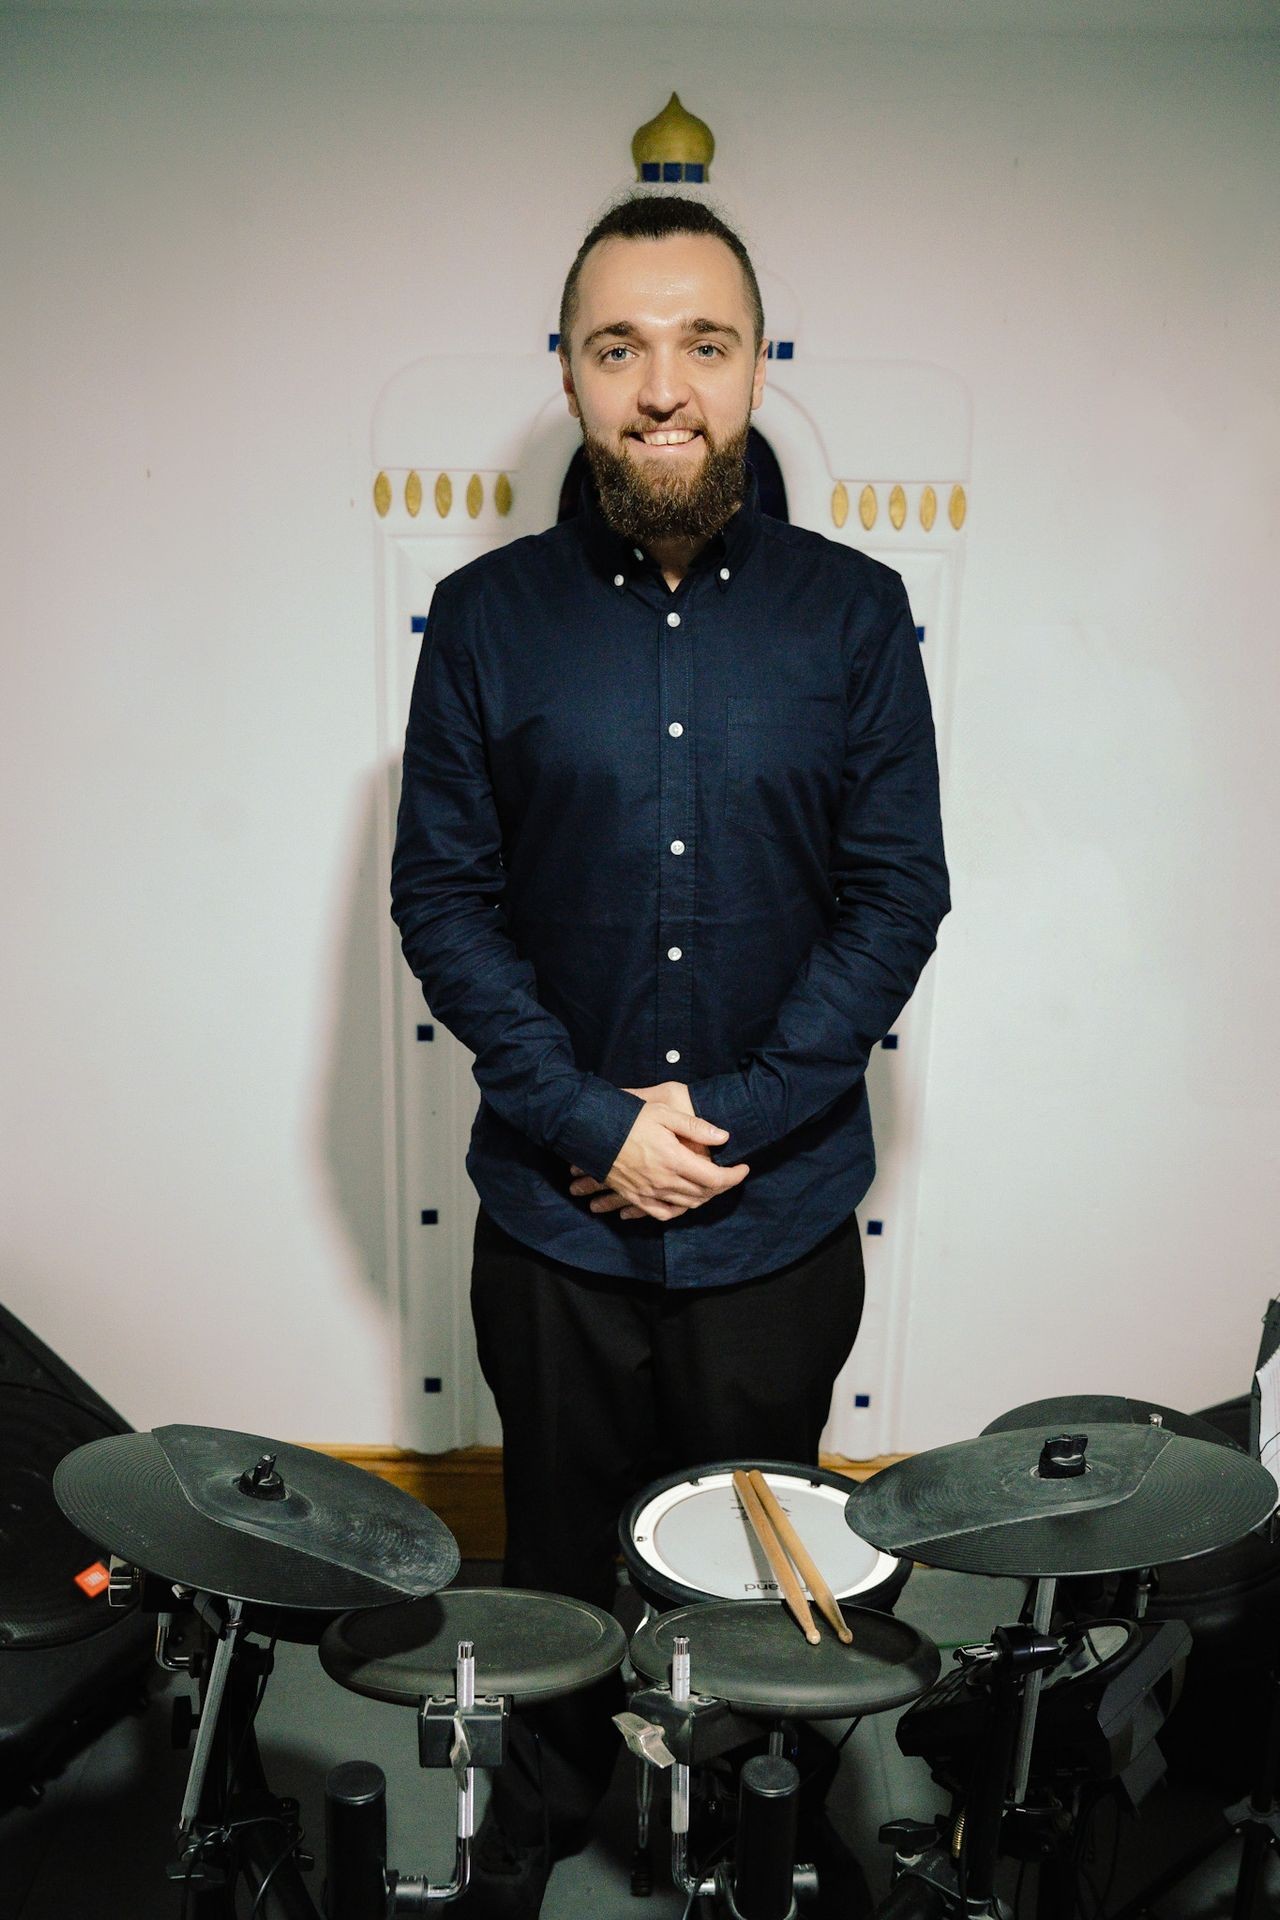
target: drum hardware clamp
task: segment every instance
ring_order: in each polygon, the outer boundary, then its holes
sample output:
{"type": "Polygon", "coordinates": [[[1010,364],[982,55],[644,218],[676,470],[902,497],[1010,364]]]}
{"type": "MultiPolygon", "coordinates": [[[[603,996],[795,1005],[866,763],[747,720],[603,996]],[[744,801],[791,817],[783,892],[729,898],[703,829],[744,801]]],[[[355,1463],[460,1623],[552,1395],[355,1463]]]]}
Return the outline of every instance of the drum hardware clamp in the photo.
{"type": "Polygon", "coordinates": [[[372,1913],[422,1912],[460,1897],[469,1884],[474,1827],[474,1769],[494,1769],[505,1760],[508,1713],[506,1697],[475,1695],[475,1643],[462,1639],[457,1645],[454,1694],[424,1696],[418,1712],[419,1760],[423,1768],[452,1769],[457,1785],[456,1847],[453,1875],[447,1884],[430,1883],[424,1876],[405,1876],[386,1867],[385,1776],[372,1762],[346,1763],[332,1770],[326,1783],[326,1828],[331,1852],[340,1858],[340,1882],[331,1880],[326,1910],[331,1920],[372,1913]]]}
{"type": "Polygon", "coordinates": [[[1045,1672],[1066,1659],[1073,1637],[1055,1638],[1034,1624],[997,1627],[990,1642],[958,1647],[954,1657],[991,1695],[990,1719],[972,1794],[964,1812],[961,1845],[914,1821],[892,1821],[881,1829],[881,1839],[894,1845],[897,1876],[876,1920],[944,1920],[944,1916],[963,1913],[970,1920],[987,1915],[999,1920],[1005,1911],[995,1894],[994,1881],[1002,1824],[1018,1797],[1011,1793],[1024,1759],[1018,1748],[1034,1733],[1034,1714],[1029,1728],[1025,1714],[1030,1680],[1041,1681],[1045,1672]]]}
{"type": "Polygon", "coordinates": [[[631,1710],[613,1717],[628,1748],[641,1760],[663,1770],[673,1765],[700,1766],[767,1731],[765,1722],[738,1713],[724,1701],[692,1693],[683,1701],[676,1699],[669,1688],[648,1687],[631,1694],[631,1710]]]}
{"type": "Polygon", "coordinates": [[[478,1696],[467,1706],[458,1697],[433,1695],[423,1698],[418,1717],[419,1766],[426,1768],[452,1767],[456,1777],[469,1767],[492,1770],[504,1763],[507,1753],[508,1706],[503,1696],[478,1696]]]}

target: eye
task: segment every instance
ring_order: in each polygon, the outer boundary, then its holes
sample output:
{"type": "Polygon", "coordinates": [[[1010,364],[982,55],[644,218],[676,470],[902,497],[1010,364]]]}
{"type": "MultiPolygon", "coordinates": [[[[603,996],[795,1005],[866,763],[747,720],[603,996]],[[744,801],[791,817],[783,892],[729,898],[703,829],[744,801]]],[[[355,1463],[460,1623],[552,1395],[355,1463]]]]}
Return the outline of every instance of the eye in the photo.
{"type": "Polygon", "coordinates": [[[706,354],[714,357],[723,357],[723,349],[715,343],[707,341],[698,343],[694,350],[696,356],[706,354]]]}
{"type": "Polygon", "coordinates": [[[614,359],[614,355],[624,355],[630,353],[631,349],[624,345],[616,345],[605,350],[600,357],[602,363],[620,364],[620,362],[614,359]]]}

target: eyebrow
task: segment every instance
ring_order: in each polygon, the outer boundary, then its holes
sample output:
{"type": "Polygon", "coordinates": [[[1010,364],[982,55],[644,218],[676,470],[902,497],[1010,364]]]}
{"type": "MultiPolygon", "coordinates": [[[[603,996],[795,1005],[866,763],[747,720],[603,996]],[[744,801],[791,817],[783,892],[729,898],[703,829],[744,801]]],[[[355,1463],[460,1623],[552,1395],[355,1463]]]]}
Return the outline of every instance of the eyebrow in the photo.
{"type": "MultiPolygon", "coordinates": [[[[582,350],[585,351],[598,342],[607,338],[626,340],[639,338],[641,330],[633,323],[623,319],[594,329],[584,340],[582,350]]],[[[740,346],[743,338],[738,329],[729,323],[715,321],[709,318],[699,317],[683,323],[682,331],[697,335],[720,334],[740,346]]]]}

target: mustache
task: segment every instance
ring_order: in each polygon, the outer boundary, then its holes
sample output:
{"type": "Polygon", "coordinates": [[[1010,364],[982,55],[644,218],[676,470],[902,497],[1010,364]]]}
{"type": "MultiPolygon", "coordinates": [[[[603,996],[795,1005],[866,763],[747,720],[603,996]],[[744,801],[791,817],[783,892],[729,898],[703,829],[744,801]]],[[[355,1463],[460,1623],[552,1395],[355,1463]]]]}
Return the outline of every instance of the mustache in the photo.
{"type": "Polygon", "coordinates": [[[690,431],[700,433],[709,438],[705,424],[699,421],[678,419],[658,423],[652,421],[635,423],[621,430],[623,437],[650,433],[676,431],[690,431]]]}

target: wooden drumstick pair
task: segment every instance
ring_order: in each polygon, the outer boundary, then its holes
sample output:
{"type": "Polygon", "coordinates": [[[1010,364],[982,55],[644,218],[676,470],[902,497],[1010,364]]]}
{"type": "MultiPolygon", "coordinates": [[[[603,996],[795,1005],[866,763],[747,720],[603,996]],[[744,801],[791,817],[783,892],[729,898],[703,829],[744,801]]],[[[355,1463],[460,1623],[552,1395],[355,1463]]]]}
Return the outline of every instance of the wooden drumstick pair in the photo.
{"type": "Polygon", "coordinates": [[[782,1599],[800,1625],[809,1644],[817,1644],[820,1638],[801,1580],[807,1586],[817,1607],[834,1629],[842,1644],[851,1644],[853,1636],[840,1611],[836,1599],[760,1470],[754,1470],[733,1472],[733,1484],[747,1518],[777,1580],[782,1599]]]}

